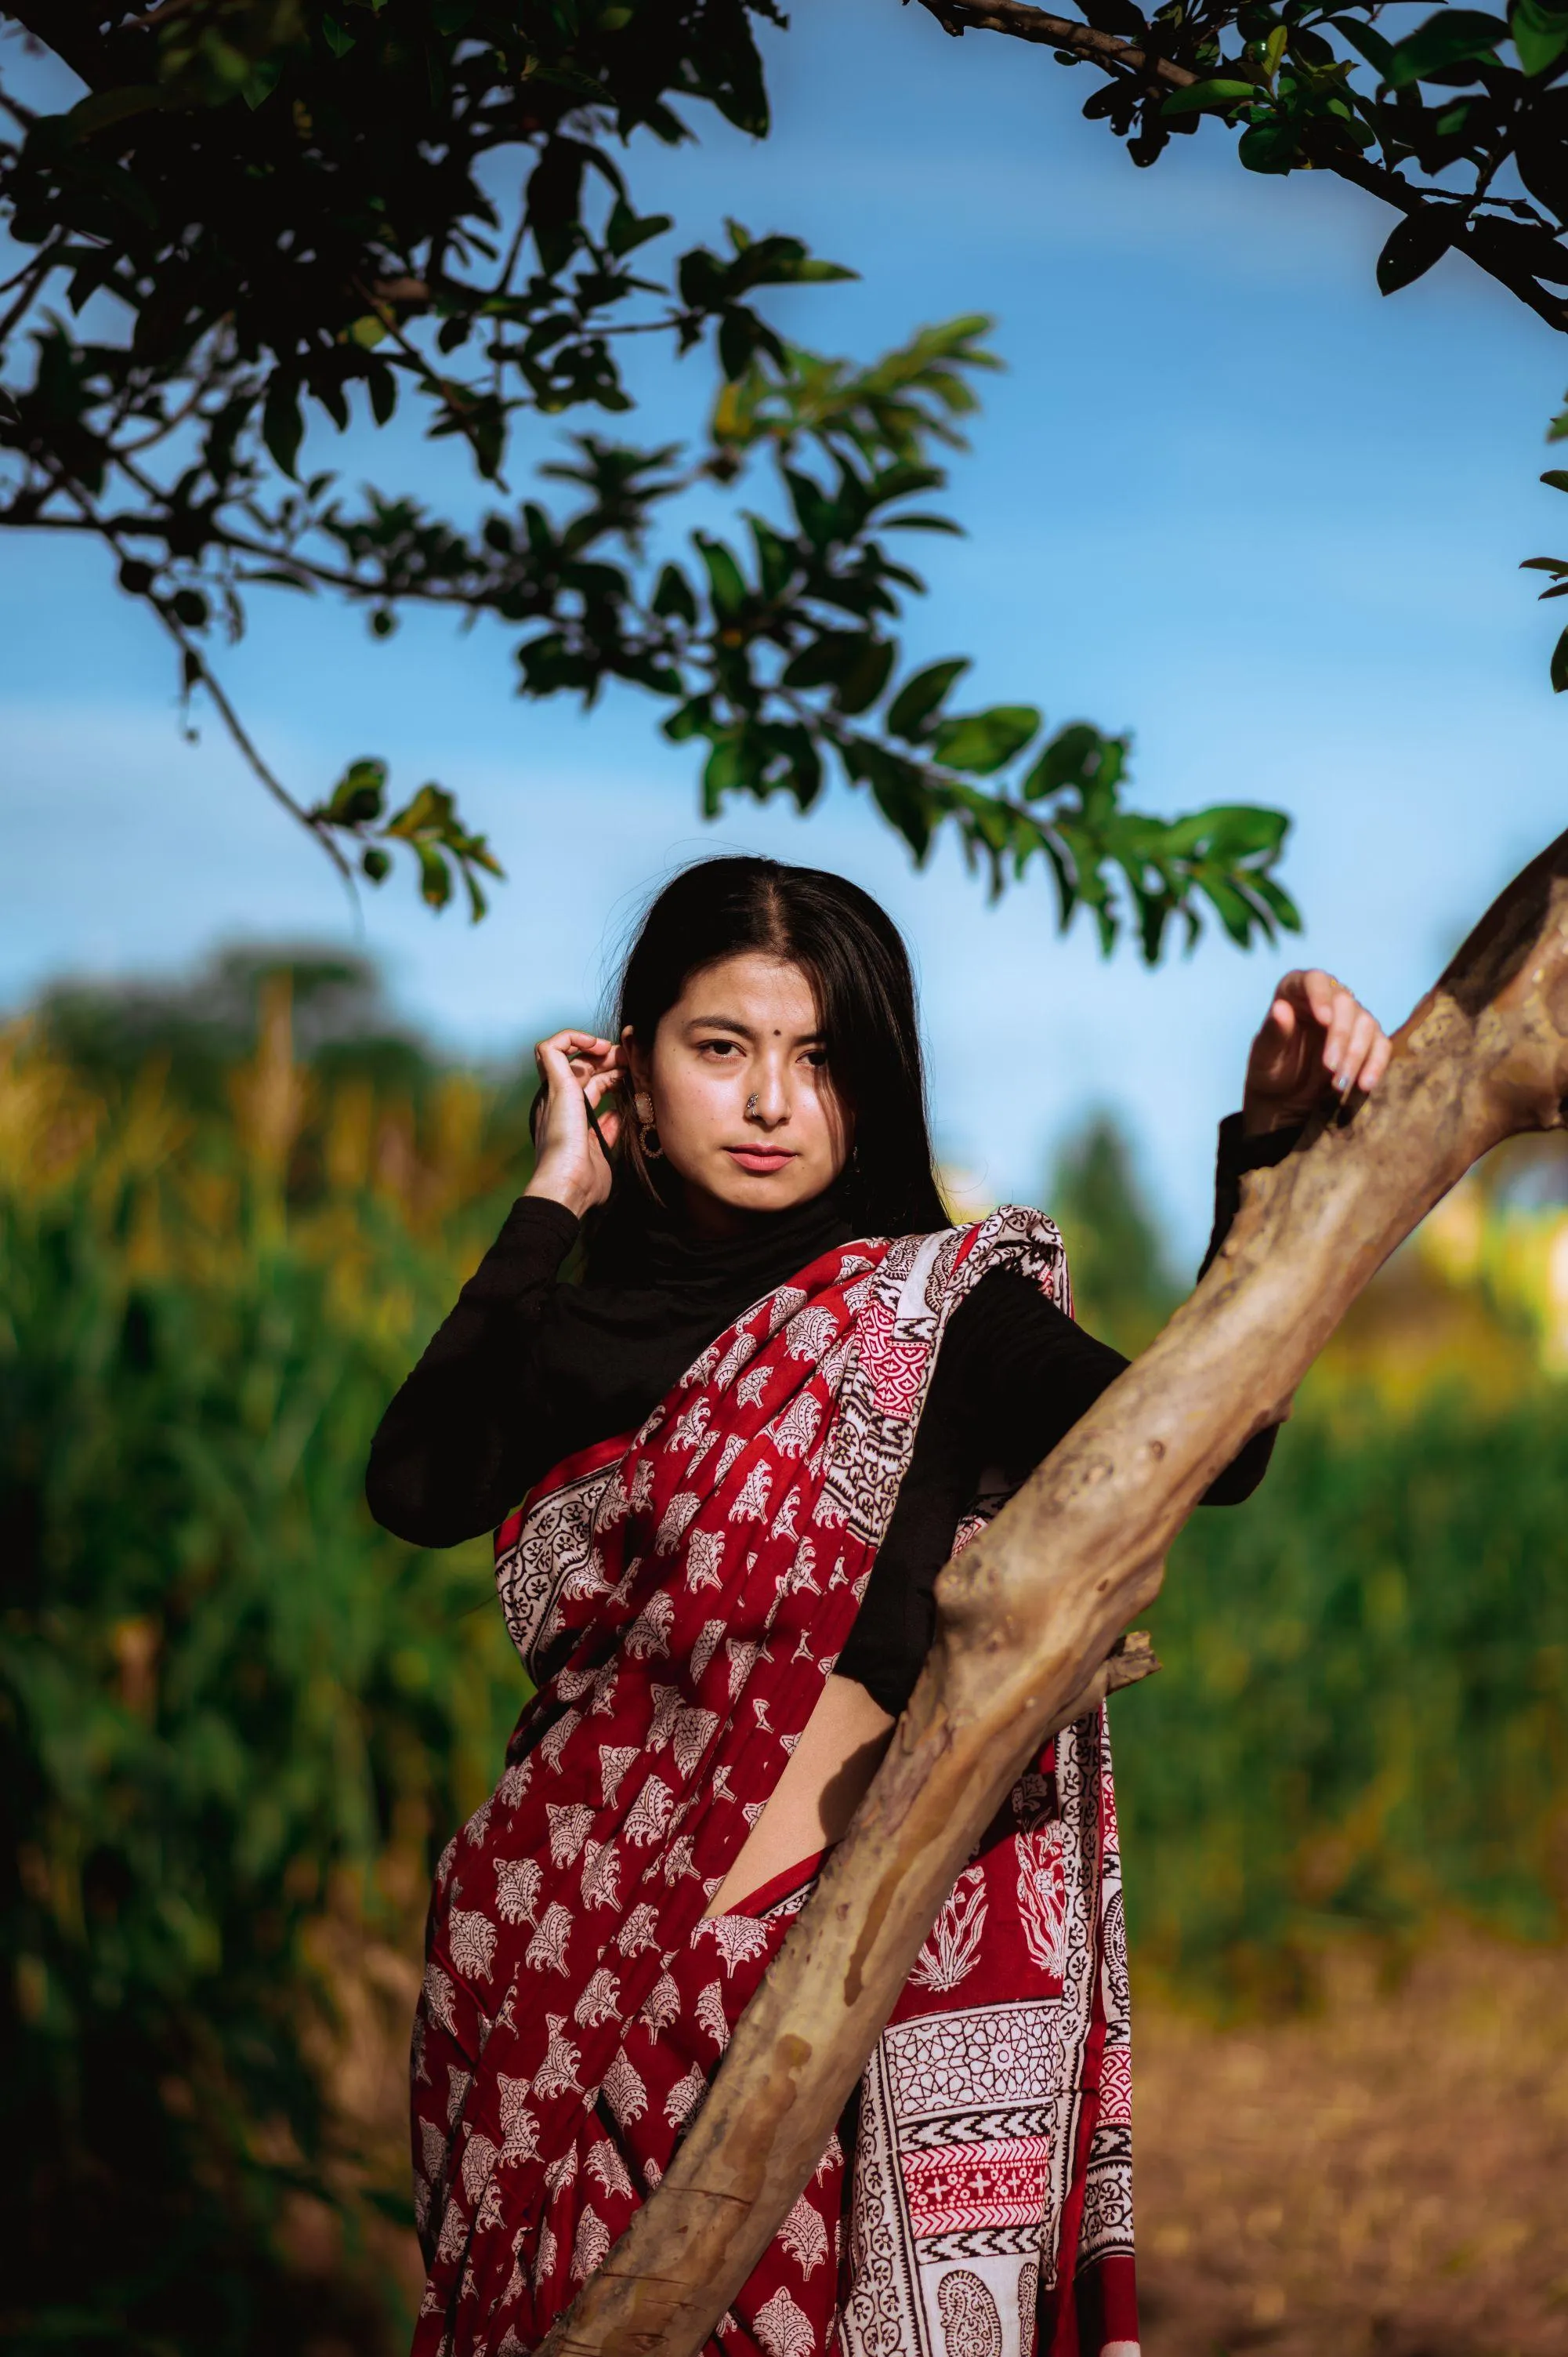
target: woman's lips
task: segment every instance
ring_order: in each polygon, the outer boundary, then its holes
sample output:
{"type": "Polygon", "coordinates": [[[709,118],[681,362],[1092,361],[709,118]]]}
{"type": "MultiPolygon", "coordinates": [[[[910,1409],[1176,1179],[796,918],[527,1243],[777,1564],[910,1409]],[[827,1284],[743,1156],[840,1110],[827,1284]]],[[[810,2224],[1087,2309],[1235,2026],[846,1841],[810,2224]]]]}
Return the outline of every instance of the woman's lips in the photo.
{"type": "Polygon", "coordinates": [[[791,1150],[747,1146],[725,1148],[726,1153],[739,1167],[757,1175],[768,1175],[779,1170],[796,1157],[791,1150]]]}

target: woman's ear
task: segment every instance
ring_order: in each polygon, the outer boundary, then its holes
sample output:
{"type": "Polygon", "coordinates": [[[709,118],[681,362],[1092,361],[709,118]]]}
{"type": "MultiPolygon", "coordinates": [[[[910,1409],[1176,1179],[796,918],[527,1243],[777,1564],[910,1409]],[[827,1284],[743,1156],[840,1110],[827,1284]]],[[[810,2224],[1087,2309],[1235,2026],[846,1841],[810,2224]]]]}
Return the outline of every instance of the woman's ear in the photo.
{"type": "Polygon", "coordinates": [[[645,1090],[649,1083],[649,1060],[639,1049],[636,1041],[632,1027],[628,1025],[622,1029],[619,1043],[623,1058],[629,1069],[634,1089],[645,1090]]]}

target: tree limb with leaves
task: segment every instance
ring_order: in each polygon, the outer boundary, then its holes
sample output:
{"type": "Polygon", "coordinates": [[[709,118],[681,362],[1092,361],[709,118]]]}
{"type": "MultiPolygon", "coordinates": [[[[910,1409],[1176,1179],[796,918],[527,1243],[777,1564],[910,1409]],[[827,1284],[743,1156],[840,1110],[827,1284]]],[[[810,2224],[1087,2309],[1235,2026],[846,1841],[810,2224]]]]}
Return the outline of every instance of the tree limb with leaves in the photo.
{"type": "MultiPolygon", "coordinates": [[[[1389,296],[1416,282],[1450,253],[1465,256],[1558,332],[1568,328],[1568,6],[1515,0],[1505,16],[1444,2],[1397,39],[1382,29],[1383,0],[1174,0],[1149,11],[1131,0],[1083,0],[1079,16],[1057,16],[1025,0],[918,0],[950,36],[988,32],[1047,49],[1060,66],[1090,65],[1104,77],[1082,107],[1086,118],[1105,121],[1138,167],[1153,166],[1176,136],[1196,135],[1206,117],[1237,134],[1236,158],[1248,172],[1273,176],[1323,169],[1376,197],[1399,213],[1377,259],[1377,284],[1389,296]]],[[[1524,565],[1550,576],[1545,599],[1568,595],[1568,558],[1536,557],[1524,565]]],[[[1553,690],[1568,691],[1568,629],[1550,660],[1553,690]]],[[[1568,469],[1543,473],[1548,487],[1568,491],[1568,469]]],[[[1567,413],[1552,421],[1549,440],[1568,437],[1567,413]]]]}
{"type": "Polygon", "coordinates": [[[1378,261],[1378,285],[1388,295],[1413,282],[1450,251],[1464,254],[1558,330],[1568,323],[1568,9],[1516,0],[1506,17],[1447,3],[1397,39],[1381,29],[1387,0],[1172,0],[1148,12],[1134,0],[1085,0],[1079,17],[1053,15],[1023,0],[918,0],[950,35],[985,31],[1047,48],[1063,66],[1090,65],[1105,76],[1082,110],[1124,140],[1135,165],[1153,166],[1176,136],[1194,135],[1207,115],[1237,133],[1237,159],[1248,171],[1273,176],[1325,169],[1376,196],[1400,212],[1378,261]]]}
{"type": "Polygon", "coordinates": [[[1229,803],[1168,821],[1127,804],[1127,737],[1079,721],[1048,734],[1032,704],[952,709],[962,658],[908,671],[899,635],[909,600],[925,591],[897,535],[959,528],[930,504],[994,357],[980,317],[926,329],[869,368],[817,357],[787,341],[759,307],[779,290],[852,276],[790,237],[730,227],[725,251],[695,244],[661,267],[649,259],[674,223],[638,209],[627,171],[639,143],[677,144],[704,110],[757,136],[768,127],[754,22],[781,22],[770,0],[634,0],[596,13],[534,0],[167,0],[153,10],[93,0],[8,0],[0,16],[76,78],[82,94],[63,111],[31,104],[25,62],[0,85],[0,206],[17,259],[0,292],[0,526],[91,538],[173,646],[186,697],[205,697],[259,780],[349,876],[381,883],[403,845],[434,907],[462,885],[477,917],[497,860],[446,788],[428,783],[394,807],[384,761],[361,759],[323,794],[291,787],[269,762],[220,675],[220,649],[242,636],[258,589],[318,597],[360,611],[381,638],[420,606],[507,630],[522,696],[596,698],[618,682],[653,698],[667,737],[703,748],[702,807],[712,817],[734,796],[812,807],[832,776],[862,790],[918,861],[946,829],[995,888],[1043,866],[1064,922],[1087,909],[1107,949],[1129,921],[1153,961],[1175,920],[1191,941],[1209,914],[1241,945],[1298,921],[1275,873],[1287,827],[1278,812],[1229,803]],[[478,485],[478,513],[454,520],[409,490],[350,489],[318,458],[323,430],[385,426],[413,407],[431,438],[464,446],[478,485]],[[718,395],[692,446],[636,447],[589,423],[564,438],[558,419],[621,417],[634,406],[624,360],[636,339],[717,363],[718,395]],[[731,501],[734,528],[680,530],[683,501],[731,501]]]}

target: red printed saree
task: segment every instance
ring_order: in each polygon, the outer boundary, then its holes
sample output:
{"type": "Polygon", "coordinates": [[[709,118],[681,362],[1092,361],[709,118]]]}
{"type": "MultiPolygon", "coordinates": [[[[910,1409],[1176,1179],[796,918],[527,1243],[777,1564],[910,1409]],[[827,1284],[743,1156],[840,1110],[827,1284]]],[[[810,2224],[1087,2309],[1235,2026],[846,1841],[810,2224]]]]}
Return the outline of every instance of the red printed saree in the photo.
{"type": "MultiPolygon", "coordinates": [[[[1021,1267],[1069,1307],[1060,1239],[1038,1214],[1005,1208],[972,1229],[835,1248],[757,1304],[714,1343],[637,1432],[585,1451],[554,1469],[498,1535],[497,1576],[510,1631],[540,1685],[515,1729],[500,1784],[441,1858],[412,2060],[416,2209],[429,2271],[414,2357],[516,2357],[533,2349],[660,2179],[742,2012],[810,1891],[812,1862],[717,1920],[703,1913],[770,1795],[845,1641],[897,1493],[947,1317],[989,1268],[1021,1267]]],[[[1033,2357],[1133,2347],[1127,2004],[1114,1812],[1102,1717],[1097,1713],[1059,1736],[1019,1782],[954,1887],[817,2171],[710,2345],[724,2357],[1033,2357]]]]}

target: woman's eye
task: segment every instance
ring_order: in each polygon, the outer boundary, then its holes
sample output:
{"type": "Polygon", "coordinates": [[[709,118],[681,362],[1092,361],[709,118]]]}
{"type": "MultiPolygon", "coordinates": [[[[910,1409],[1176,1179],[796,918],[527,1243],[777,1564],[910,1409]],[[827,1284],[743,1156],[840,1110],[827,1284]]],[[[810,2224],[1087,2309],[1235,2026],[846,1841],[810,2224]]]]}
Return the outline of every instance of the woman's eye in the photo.
{"type": "Polygon", "coordinates": [[[699,1043],[698,1053],[728,1060],[739,1052],[736,1042],[722,1040],[712,1040],[699,1043]]]}

